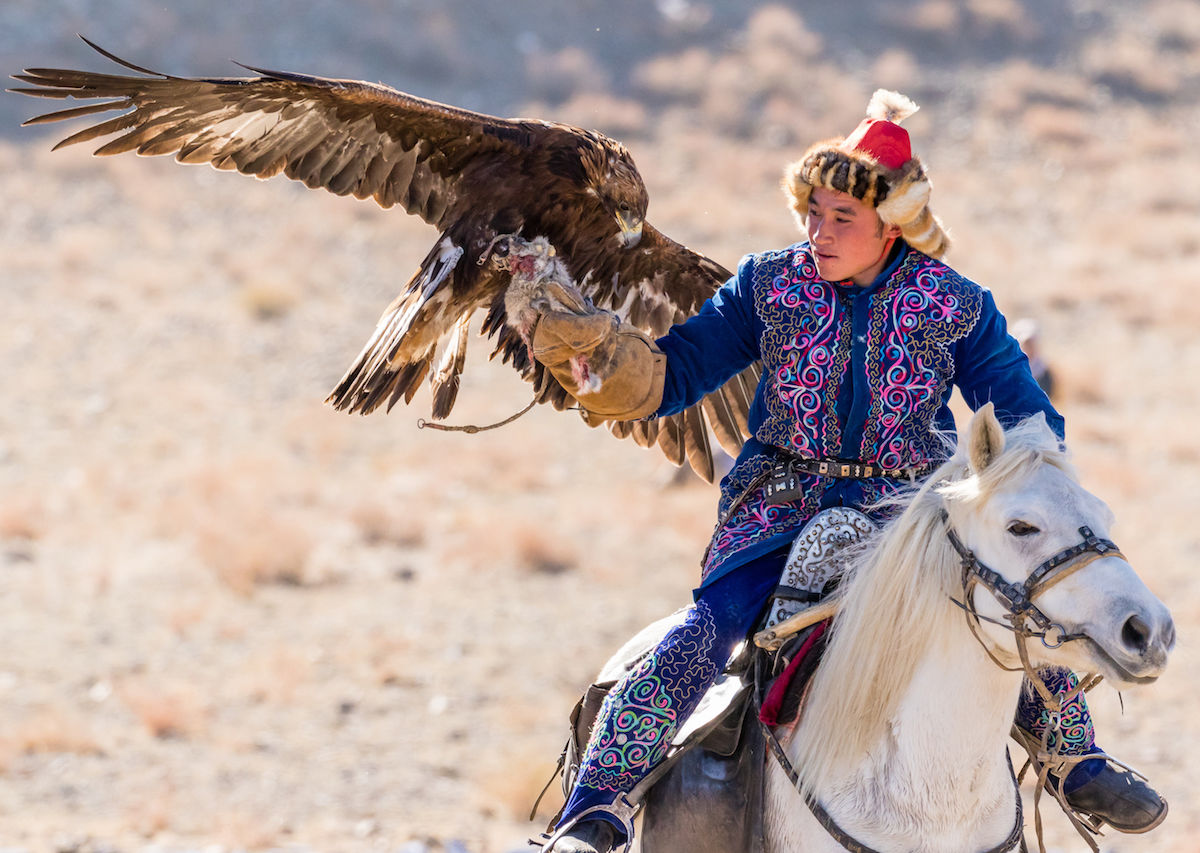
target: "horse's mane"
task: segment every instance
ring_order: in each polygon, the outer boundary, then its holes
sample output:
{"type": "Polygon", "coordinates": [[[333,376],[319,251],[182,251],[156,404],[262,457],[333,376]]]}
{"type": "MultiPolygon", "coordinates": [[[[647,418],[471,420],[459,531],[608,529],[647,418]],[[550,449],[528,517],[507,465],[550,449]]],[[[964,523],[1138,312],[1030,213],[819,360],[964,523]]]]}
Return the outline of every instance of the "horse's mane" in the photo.
{"type": "Polygon", "coordinates": [[[851,555],[829,644],[814,680],[794,739],[794,760],[807,793],[823,788],[860,761],[886,731],[912,680],[918,663],[935,642],[950,642],[963,617],[947,596],[958,593],[960,562],[947,537],[941,510],[952,502],[984,502],[1003,485],[1024,478],[1046,463],[1075,475],[1063,451],[1042,417],[1033,417],[1007,431],[1004,449],[978,474],[971,472],[963,445],[918,487],[884,503],[897,515],[851,555]]]}

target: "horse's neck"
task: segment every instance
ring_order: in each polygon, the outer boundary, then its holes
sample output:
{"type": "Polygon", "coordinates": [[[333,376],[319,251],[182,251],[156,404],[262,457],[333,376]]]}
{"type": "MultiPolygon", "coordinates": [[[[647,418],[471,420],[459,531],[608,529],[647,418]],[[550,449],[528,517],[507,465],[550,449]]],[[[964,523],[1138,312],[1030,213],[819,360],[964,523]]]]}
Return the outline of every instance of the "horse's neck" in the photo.
{"type": "Polygon", "coordinates": [[[978,817],[1000,805],[1006,813],[1016,804],[1005,752],[1020,688],[1022,674],[1006,672],[986,659],[981,648],[968,637],[963,642],[943,648],[927,657],[918,670],[893,722],[892,730],[850,778],[851,787],[901,795],[907,801],[896,804],[908,813],[913,807],[909,795],[923,796],[923,807],[916,814],[960,820],[973,813],[978,817]],[[884,784],[882,791],[877,780],[892,778],[896,784],[884,784]]]}
{"type": "MultiPolygon", "coordinates": [[[[870,751],[868,757],[817,797],[837,823],[859,841],[880,850],[962,851],[987,849],[1004,839],[1015,820],[1015,796],[1005,749],[1021,684],[1021,674],[1004,671],[991,662],[963,626],[963,632],[934,647],[919,666],[887,734],[870,751]]],[[[795,792],[775,786],[774,797],[791,797],[791,809],[800,808],[795,792]]]]}

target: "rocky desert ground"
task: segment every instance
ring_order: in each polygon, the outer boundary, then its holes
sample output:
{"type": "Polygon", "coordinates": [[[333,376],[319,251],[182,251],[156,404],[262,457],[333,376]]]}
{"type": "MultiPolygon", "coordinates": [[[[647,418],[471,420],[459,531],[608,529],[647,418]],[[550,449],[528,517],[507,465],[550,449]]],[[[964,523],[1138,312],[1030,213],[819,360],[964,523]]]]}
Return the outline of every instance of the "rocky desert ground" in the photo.
{"type": "MultiPolygon", "coordinates": [[[[0,97],[0,366],[0,849],[8,853],[243,851],[519,851],[557,806],[552,795],[532,823],[526,813],[559,754],[567,709],[607,654],[639,626],[685,603],[714,517],[715,488],[674,478],[670,463],[557,412],[536,410],[504,429],[471,436],[418,429],[429,399],[359,419],[321,403],[437,235],[418,220],[274,179],[265,183],[160,159],[94,158],[83,147],[49,152],[58,132],[16,127],[41,104],[9,94],[0,97]]],[[[0,8],[0,60],[8,74],[32,65],[106,66],[73,35],[79,31],[134,61],[181,75],[239,74],[226,60],[377,81],[479,110],[565,120],[605,131],[629,144],[649,187],[654,225],[731,267],[742,253],[790,244],[797,234],[776,184],[783,165],[816,139],[848,132],[877,85],[904,90],[924,107],[907,124],[935,183],[934,205],[956,238],[952,263],[992,289],[1008,316],[1038,318],[1083,481],[1111,504],[1120,522],[1113,535],[1177,618],[1180,639],[1170,671],[1157,684],[1119,696],[1103,685],[1091,699],[1103,745],[1149,774],[1172,803],[1169,821],[1147,837],[1106,836],[1104,851],[1195,851],[1200,830],[1197,702],[1200,534],[1197,530],[1200,216],[1195,139],[1200,135],[1200,6],[1190,0],[995,0],[814,3],[613,2],[477,4],[459,0],[210,3],[133,0],[6,0],[0,8]]],[[[528,388],[476,343],[452,423],[492,423],[524,406],[528,388]]],[[[1085,850],[1059,815],[1045,815],[1054,851],[1085,850]]]]}

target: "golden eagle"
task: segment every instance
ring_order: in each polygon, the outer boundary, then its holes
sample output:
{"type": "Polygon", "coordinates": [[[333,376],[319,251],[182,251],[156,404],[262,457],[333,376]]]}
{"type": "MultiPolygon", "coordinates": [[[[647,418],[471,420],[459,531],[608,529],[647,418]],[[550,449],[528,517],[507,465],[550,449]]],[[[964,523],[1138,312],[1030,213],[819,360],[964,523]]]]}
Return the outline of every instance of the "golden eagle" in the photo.
{"type": "MultiPolygon", "coordinates": [[[[25,124],[52,122],[114,111],[121,113],[64,138],[55,148],[119,133],[94,153],[174,154],[178,161],[268,178],[281,173],[309,187],[402,207],[442,231],[405,289],[384,312],[372,336],[328,399],[336,408],[364,413],[411,398],[427,375],[433,388],[432,417],[443,420],[452,410],[463,369],[470,318],[478,308],[487,311],[482,330],[496,341],[494,351],[534,384],[534,398],[563,410],[574,402],[564,389],[534,360],[505,312],[505,292],[511,277],[503,264],[488,263],[490,251],[506,235],[549,240],[586,297],[656,337],[689,316],[730,276],[722,266],[667,238],[645,221],[648,195],[627,148],[602,134],[548,121],[498,118],[418,98],[383,85],[242,67],[260,76],[245,78],[180,78],[132,65],[84,39],[96,51],[140,76],[32,68],[13,78],[32,85],[11,91],[46,98],[103,99],[96,103],[41,115],[25,124]]],[[[723,446],[734,454],[743,441],[758,370],[754,366],[694,407],[671,418],[609,425],[614,433],[660,449],[677,465],[686,460],[709,482],[714,473],[705,419],[723,446]]]]}

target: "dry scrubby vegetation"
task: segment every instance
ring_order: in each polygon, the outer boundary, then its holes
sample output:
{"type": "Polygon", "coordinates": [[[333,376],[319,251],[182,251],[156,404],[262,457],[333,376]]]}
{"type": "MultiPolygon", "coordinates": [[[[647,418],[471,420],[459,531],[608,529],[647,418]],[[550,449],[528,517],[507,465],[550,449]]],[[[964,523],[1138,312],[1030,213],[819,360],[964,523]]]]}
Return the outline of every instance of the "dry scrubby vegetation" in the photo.
{"type": "MultiPolygon", "coordinates": [[[[162,161],[92,160],[79,150],[54,154],[34,135],[0,143],[0,304],[6,405],[0,409],[0,673],[0,843],[42,850],[94,844],[265,848],[291,843],[344,851],[390,849],[412,839],[463,839],[472,851],[514,849],[531,829],[523,815],[559,750],[564,713],[592,670],[631,630],[685,601],[712,518],[714,493],[702,486],[668,489],[669,465],[552,412],[534,412],[506,429],[470,437],[417,430],[425,399],[385,417],[347,418],[319,404],[434,235],[418,222],[276,181],[264,184],[162,161]]],[[[1185,638],[1200,620],[1200,593],[1190,569],[1200,548],[1192,520],[1200,457],[1195,440],[1198,306],[1190,279],[1200,250],[1194,177],[1200,14],[1194,3],[1147,2],[1127,18],[1105,18],[1056,65],[1039,59],[1053,26],[1018,0],[925,0],[880,13],[893,38],[878,56],[854,55],[852,41],[781,5],[761,6],[724,42],[681,37],[627,68],[577,46],[529,52],[523,72],[536,79],[519,111],[602,128],[629,141],[650,186],[654,224],[731,266],[742,252],[790,243],[796,232],[775,185],[782,165],[814,139],[848,131],[875,85],[904,88],[925,105],[910,126],[937,186],[935,206],[956,237],[955,264],[993,289],[1009,316],[1037,315],[1059,380],[1073,448],[1088,483],[1115,506],[1118,540],[1176,612],[1184,644],[1162,685],[1125,697],[1124,717],[1110,692],[1095,700],[1105,743],[1152,774],[1173,801],[1170,821],[1150,838],[1113,839],[1110,850],[1185,850],[1199,828],[1190,698],[1198,663],[1185,638]],[[946,69],[960,42],[993,45],[986,57],[946,69]]],[[[526,389],[477,349],[453,421],[491,423],[524,405],[526,389]]],[[[683,34],[721,5],[661,4],[683,34]]],[[[1076,842],[1049,816],[1064,850],[1076,842]]]]}

